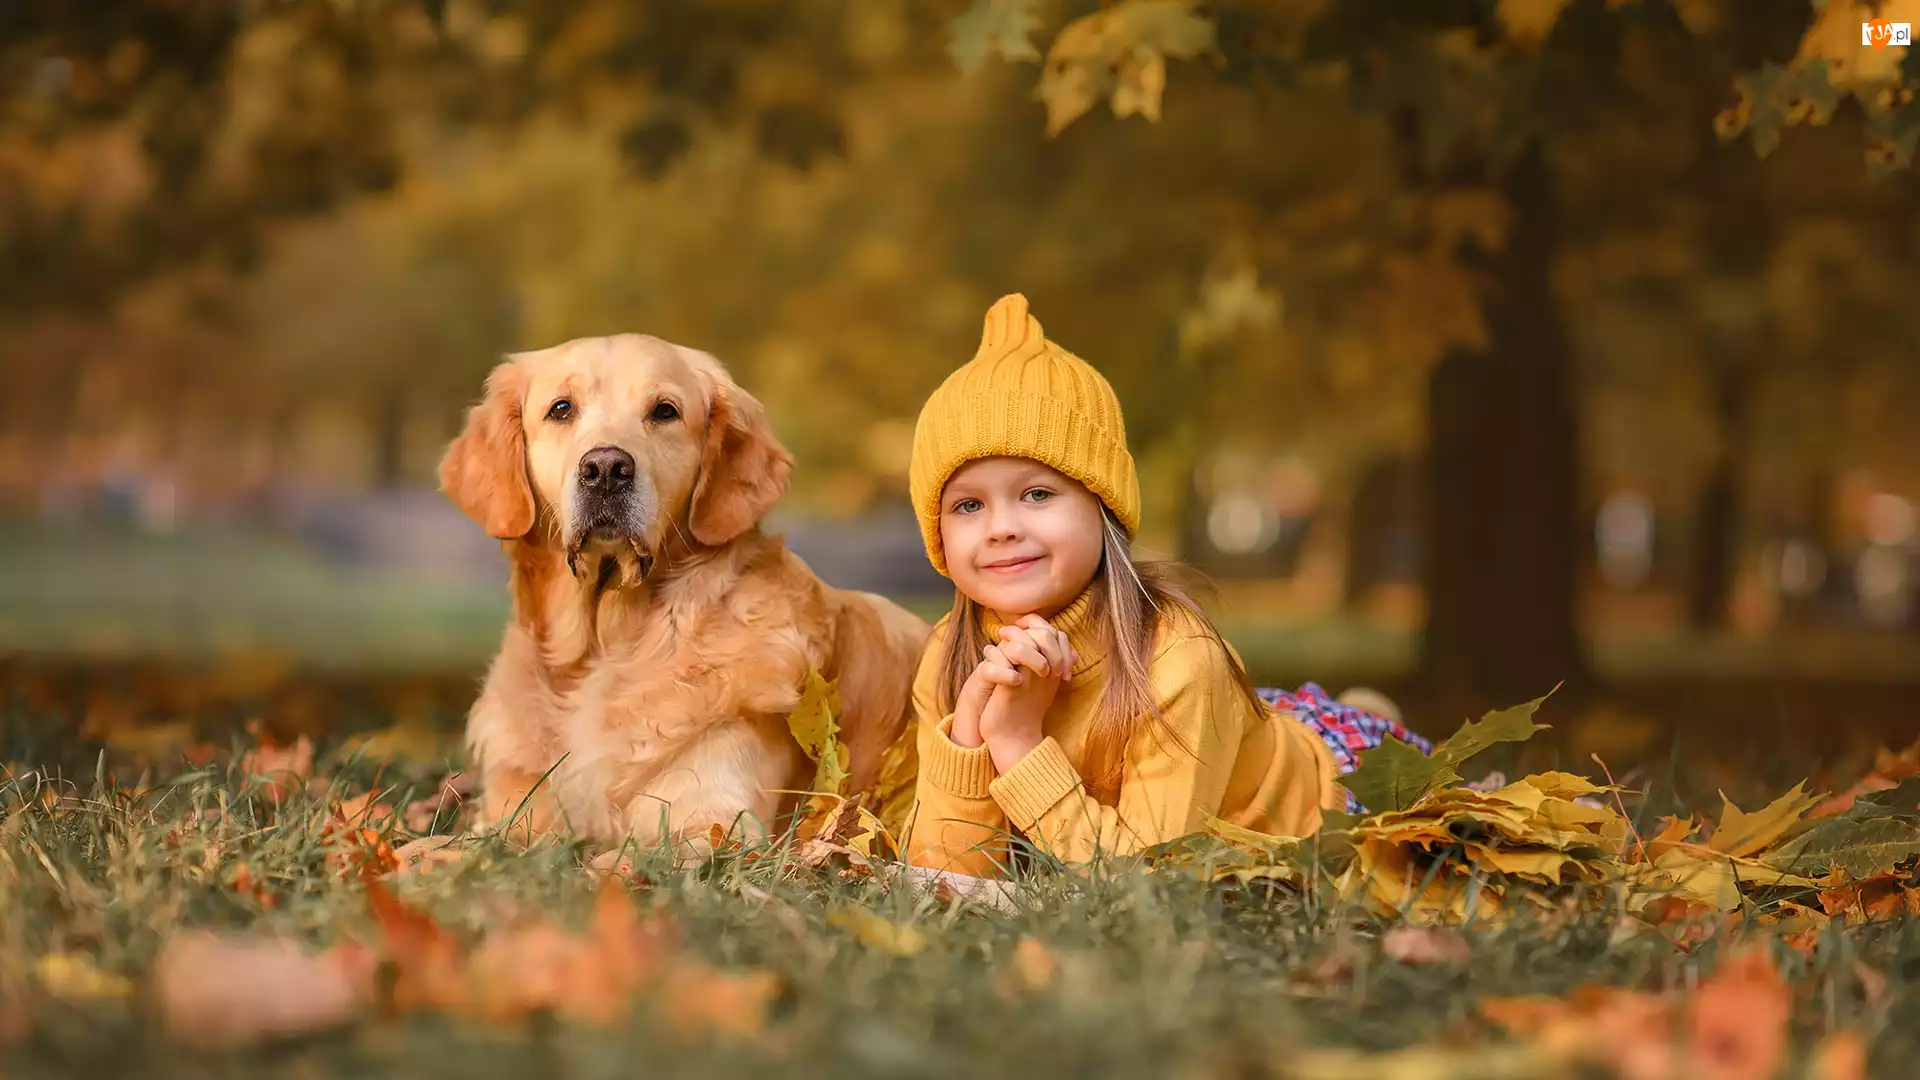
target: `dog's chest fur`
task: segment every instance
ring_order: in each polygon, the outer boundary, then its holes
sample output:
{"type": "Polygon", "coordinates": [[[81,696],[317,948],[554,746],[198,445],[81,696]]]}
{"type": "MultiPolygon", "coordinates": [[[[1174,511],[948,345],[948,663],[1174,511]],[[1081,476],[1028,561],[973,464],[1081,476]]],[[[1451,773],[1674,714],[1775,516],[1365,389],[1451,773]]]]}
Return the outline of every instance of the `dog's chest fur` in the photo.
{"type": "Polygon", "coordinates": [[[799,784],[806,761],[785,726],[809,670],[827,667],[828,626],[818,604],[794,604],[794,587],[777,558],[774,565],[742,566],[595,598],[564,594],[567,582],[554,581],[539,605],[545,620],[511,627],[469,729],[476,755],[542,776],[571,828],[606,840],[625,836],[649,806],[683,787],[740,794],[740,810],[770,818],[776,799],[745,794],[799,784]]]}

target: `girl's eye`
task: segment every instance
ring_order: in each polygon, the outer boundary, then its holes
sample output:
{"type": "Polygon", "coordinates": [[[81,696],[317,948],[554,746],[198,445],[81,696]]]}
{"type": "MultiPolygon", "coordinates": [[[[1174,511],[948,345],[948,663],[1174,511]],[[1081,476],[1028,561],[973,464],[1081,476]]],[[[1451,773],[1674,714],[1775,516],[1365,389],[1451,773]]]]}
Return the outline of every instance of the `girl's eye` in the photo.
{"type": "Polygon", "coordinates": [[[976,512],[982,505],[978,499],[963,499],[958,501],[952,506],[951,511],[957,514],[968,514],[976,512]]]}
{"type": "Polygon", "coordinates": [[[562,398],[553,402],[546,414],[546,419],[558,423],[564,423],[571,419],[573,410],[573,404],[570,399],[562,398]]]}
{"type": "Polygon", "coordinates": [[[1053,494],[1050,490],[1042,488],[1035,488],[1026,492],[1024,497],[1033,502],[1042,502],[1051,498],[1053,494]]]}
{"type": "Polygon", "coordinates": [[[656,404],[649,415],[649,419],[656,423],[667,423],[679,419],[680,413],[678,409],[672,402],[662,401],[656,404]]]}

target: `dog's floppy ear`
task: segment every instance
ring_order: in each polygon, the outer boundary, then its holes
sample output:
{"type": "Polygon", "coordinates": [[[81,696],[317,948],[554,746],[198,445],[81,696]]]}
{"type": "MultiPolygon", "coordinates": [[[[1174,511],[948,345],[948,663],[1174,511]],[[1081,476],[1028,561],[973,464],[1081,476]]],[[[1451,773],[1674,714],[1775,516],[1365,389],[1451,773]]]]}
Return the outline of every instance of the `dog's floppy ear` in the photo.
{"type": "Polygon", "coordinates": [[[774,436],[764,406],[732,380],[716,363],[702,366],[709,383],[709,405],[701,471],[691,498],[689,521],[694,540],[713,547],[729,542],[753,527],[786,491],[794,459],[774,436]]]}
{"type": "Polygon", "coordinates": [[[484,399],[469,410],[464,430],[449,446],[438,468],[441,488],[456,506],[498,539],[512,539],[524,536],[534,526],[535,500],[526,472],[525,441],[521,415],[526,373],[511,358],[496,367],[488,377],[484,399]]]}

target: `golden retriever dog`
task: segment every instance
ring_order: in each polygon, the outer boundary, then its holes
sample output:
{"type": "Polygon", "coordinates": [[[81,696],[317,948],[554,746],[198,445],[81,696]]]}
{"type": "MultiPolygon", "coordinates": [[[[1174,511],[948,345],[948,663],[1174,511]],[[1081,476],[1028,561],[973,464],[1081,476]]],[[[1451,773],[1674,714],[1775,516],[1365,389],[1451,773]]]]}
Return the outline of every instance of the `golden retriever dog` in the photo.
{"type": "Polygon", "coordinates": [[[479,773],[482,826],[508,822],[515,836],[564,827],[611,848],[632,839],[646,850],[666,838],[686,858],[704,853],[712,826],[756,834],[794,804],[780,792],[806,788],[814,769],[787,726],[810,668],[839,683],[841,737],[851,756],[848,792],[873,791],[898,744],[911,718],[910,681],[930,627],[881,596],[829,588],[758,523],[787,487],[793,461],[770,429],[765,410],[709,354],[645,335],[623,333],[510,355],[497,367],[440,464],[441,488],[461,510],[502,541],[511,565],[512,616],[468,721],[467,740],[479,773]]]}

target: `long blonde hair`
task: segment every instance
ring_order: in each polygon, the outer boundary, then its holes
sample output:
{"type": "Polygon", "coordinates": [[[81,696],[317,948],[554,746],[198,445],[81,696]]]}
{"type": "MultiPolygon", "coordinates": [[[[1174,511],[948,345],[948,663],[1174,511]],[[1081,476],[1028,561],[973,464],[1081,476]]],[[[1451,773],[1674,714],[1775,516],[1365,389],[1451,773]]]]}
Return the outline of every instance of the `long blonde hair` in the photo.
{"type": "MultiPolygon", "coordinates": [[[[1181,743],[1168,726],[1152,687],[1150,671],[1158,632],[1169,618],[1182,614],[1223,650],[1238,688],[1257,712],[1265,709],[1242,662],[1230,651],[1194,596],[1208,584],[1187,565],[1171,560],[1135,561],[1128,536],[1113,515],[1103,507],[1103,553],[1091,589],[1090,620],[1100,625],[1100,654],[1109,669],[1080,771],[1090,795],[1102,803],[1115,804],[1123,776],[1125,748],[1143,731],[1181,743]]],[[[941,711],[950,714],[966,681],[980,661],[982,650],[994,642],[986,634],[982,607],[957,589],[943,649],[938,697],[941,711]]]]}

